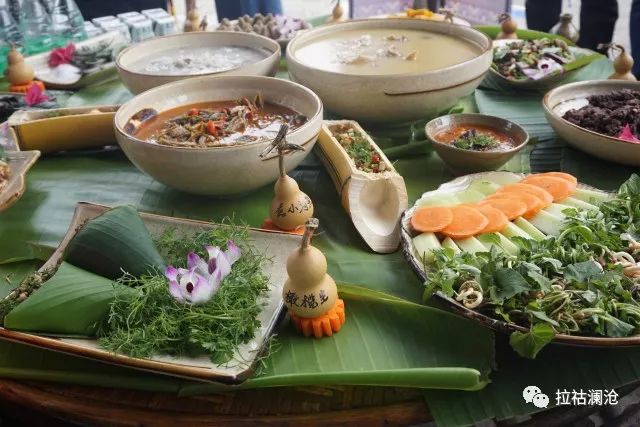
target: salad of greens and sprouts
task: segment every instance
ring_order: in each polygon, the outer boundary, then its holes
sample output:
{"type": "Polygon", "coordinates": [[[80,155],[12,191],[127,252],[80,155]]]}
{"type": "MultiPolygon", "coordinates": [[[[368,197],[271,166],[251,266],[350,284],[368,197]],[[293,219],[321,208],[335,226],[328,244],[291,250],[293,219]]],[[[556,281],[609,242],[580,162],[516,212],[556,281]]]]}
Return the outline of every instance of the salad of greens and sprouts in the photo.
{"type": "Polygon", "coordinates": [[[519,40],[494,48],[492,68],[504,77],[513,80],[537,80],[550,75],[563,73],[565,65],[576,60],[575,56],[564,41],[560,39],[553,39],[543,38],[534,40],[519,40]]]}
{"type": "Polygon", "coordinates": [[[565,209],[566,217],[561,235],[547,237],[540,241],[518,237],[511,239],[520,248],[519,255],[510,255],[494,249],[488,252],[454,254],[451,249],[444,248],[434,251],[435,259],[427,270],[425,297],[429,297],[438,291],[461,302],[466,306],[491,317],[528,328],[529,333],[513,332],[510,341],[515,350],[523,356],[532,357],[557,334],[583,335],[606,337],[624,337],[640,334],[640,176],[634,174],[620,188],[615,197],[601,203],[598,210],[565,209]]]}

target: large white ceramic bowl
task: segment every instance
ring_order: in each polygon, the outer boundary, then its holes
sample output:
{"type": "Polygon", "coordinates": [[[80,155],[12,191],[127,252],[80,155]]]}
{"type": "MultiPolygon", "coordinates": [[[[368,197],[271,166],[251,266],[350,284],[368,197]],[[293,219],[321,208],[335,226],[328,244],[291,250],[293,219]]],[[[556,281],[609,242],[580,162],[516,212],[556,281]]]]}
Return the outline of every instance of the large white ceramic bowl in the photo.
{"type": "Polygon", "coordinates": [[[116,60],[116,67],[123,82],[132,93],[138,94],[152,88],[171,82],[197,76],[219,75],[275,76],[280,61],[281,51],[279,43],[266,37],[255,34],[236,32],[190,32],[153,38],[130,46],[119,54],[116,60]],[[240,46],[264,50],[268,56],[263,60],[225,71],[210,73],[175,75],[168,75],[146,73],[135,69],[135,64],[144,59],[150,60],[178,48],[201,47],[204,46],[240,46]]]}
{"type": "Polygon", "coordinates": [[[119,144],[127,156],[137,168],[166,185],[186,192],[203,195],[230,196],[245,193],[275,181],[279,173],[277,157],[272,156],[262,159],[258,156],[272,141],[267,140],[241,145],[206,148],[189,148],[165,146],[146,142],[126,133],[124,129],[127,122],[134,114],[145,108],[153,108],[160,112],[183,105],[202,102],[233,100],[261,92],[265,101],[288,107],[306,116],[309,121],[287,135],[288,142],[300,145],[306,150],[292,153],[285,157],[286,170],[294,169],[312,150],[321,128],[323,108],[320,99],[310,90],[298,84],[289,81],[267,77],[253,76],[207,76],[173,82],[144,92],[121,106],[114,117],[115,134],[119,144]]]}
{"type": "Polygon", "coordinates": [[[624,89],[629,89],[640,91],[640,82],[613,80],[601,80],[599,81],[589,81],[567,84],[556,88],[547,93],[543,99],[544,110],[547,120],[551,126],[568,144],[577,149],[606,160],[632,166],[640,166],[640,144],[631,143],[609,136],[591,131],[578,126],[562,118],[568,110],[579,108],[588,104],[587,97],[591,95],[602,94],[624,89]]]}
{"type": "Polygon", "coordinates": [[[298,35],[290,43],[287,48],[287,57],[289,73],[292,80],[307,86],[319,95],[327,109],[343,117],[368,122],[402,122],[432,117],[455,104],[462,97],[471,94],[483,79],[492,62],[492,42],[486,35],[470,27],[440,22],[416,19],[388,18],[347,21],[343,23],[321,26],[298,35]],[[350,74],[327,71],[317,68],[312,64],[304,63],[298,60],[296,54],[298,49],[318,37],[355,29],[362,30],[363,34],[372,29],[392,29],[400,33],[404,30],[422,30],[428,33],[441,33],[463,39],[478,46],[478,56],[470,60],[440,69],[418,73],[367,75],[350,74]]]}

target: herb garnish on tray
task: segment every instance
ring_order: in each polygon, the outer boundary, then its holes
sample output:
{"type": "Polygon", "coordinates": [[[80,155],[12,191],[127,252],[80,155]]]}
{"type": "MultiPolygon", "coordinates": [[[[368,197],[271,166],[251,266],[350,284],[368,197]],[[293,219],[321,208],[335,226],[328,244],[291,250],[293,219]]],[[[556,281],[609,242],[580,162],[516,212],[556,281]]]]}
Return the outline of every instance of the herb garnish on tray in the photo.
{"type": "MultiPolygon", "coordinates": [[[[201,259],[206,259],[210,246],[206,251],[202,248],[213,244],[222,248],[229,246],[229,242],[235,242],[242,254],[232,265],[208,301],[186,301],[173,294],[167,284],[167,277],[162,272],[137,278],[125,276],[118,281],[139,291],[133,299],[128,293],[116,294],[105,326],[100,333],[100,344],[107,349],[134,357],[146,358],[160,354],[195,356],[206,353],[216,364],[229,362],[238,346],[251,340],[261,323],[256,319],[262,308],[258,300],[268,289],[268,277],[262,272],[267,259],[265,255],[257,252],[251,247],[246,227],[222,226],[184,237],[173,230],[166,232],[154,243],[167,262],[179,268],[185,268],[185,254],[194,251],[201,259]]],[[[195,284],[187,283],[183,294],[192,291],[195,284]]]]}

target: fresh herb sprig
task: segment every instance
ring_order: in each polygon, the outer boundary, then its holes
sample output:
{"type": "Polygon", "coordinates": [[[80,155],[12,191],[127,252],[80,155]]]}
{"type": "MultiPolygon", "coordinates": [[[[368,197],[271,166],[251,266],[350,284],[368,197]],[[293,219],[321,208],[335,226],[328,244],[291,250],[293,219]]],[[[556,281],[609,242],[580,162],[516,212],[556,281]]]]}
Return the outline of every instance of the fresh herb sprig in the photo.
{"type": "Polygon", "coordinates": [[[492,248],[490,252],[454,254],[449,248],[435,251],[434,263],[429,267],[426,281],[425,299],[438,291],[452,298],[458,298],[471,283],[482,292],[482,303],[475,309],[494,318],[529,328],[529,333],[513,332],[510,343],[518,353],[526,357],[534,357],[557,333],[615,337],[623,337],[640,333],[640,274],[636,273],[634,265],[640,265],[640,176],[633,175],[620,189],[616,197],[602,203],[597,211],[564,210],[567,217],[561,234],[538,241],[521,238],[511,239],[520,249],[518,255],[510,255],[492,248]]]}
{"type": "Polygon", "coordinates": [[[453,141],[453,145],[458,148],[470,150],[482,151],[494,148],[500,144],[498,140],[490,135],[478,133],[476,129],[469,129],[453,141]]]}
{"type": "Polygon", "coordinates": [[[225,246],[228,240],[232,240],[241,248],[242,256],[234,265],[230,275],[224,279],[218,291],[212,299],[203,305],[191,305],[176,301],[168,292],[167,280],[161,272],[139,278],[128,276],[121,278],[120,282],[139,291],[134,298],[124,294],[117,295],[109,314],[106,324],[100,332],[100,344],[106,349],[136,357],[149,357],[159,354],[167,354],[175,356],[194,356],[208,354],[213,362],[221,364],[228,363],[239,345],[250,342],[261,323],[256,319],[262,308],[258,300],[268,289],[268,278],[263,272],[268,260],[265,255],[255,250],[250,243],[247,227],[221,226],[210,230],[202,231],[189,235],[183,235],[174,230],[166,231],[155,243],[168,264],[184,267],[186,253],[193,251],[204,257],[203,245],[225,246]]]}

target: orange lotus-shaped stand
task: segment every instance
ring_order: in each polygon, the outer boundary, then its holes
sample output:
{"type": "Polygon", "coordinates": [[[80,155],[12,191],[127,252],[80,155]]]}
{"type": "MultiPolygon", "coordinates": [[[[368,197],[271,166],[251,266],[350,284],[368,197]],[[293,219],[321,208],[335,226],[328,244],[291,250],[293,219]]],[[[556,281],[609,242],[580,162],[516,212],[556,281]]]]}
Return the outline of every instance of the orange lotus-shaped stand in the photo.
{"type": "Polygon", "coordinates": [[[325,336],[331,336],[339,331],[346,320],[344,300],[338,299],[332,308],[324,314],[318,317],[310,318],[301,317],[289,312],[290,317],[297,330],[302,333],[305,337],[310,337],[321,338],[325,336]]]}

